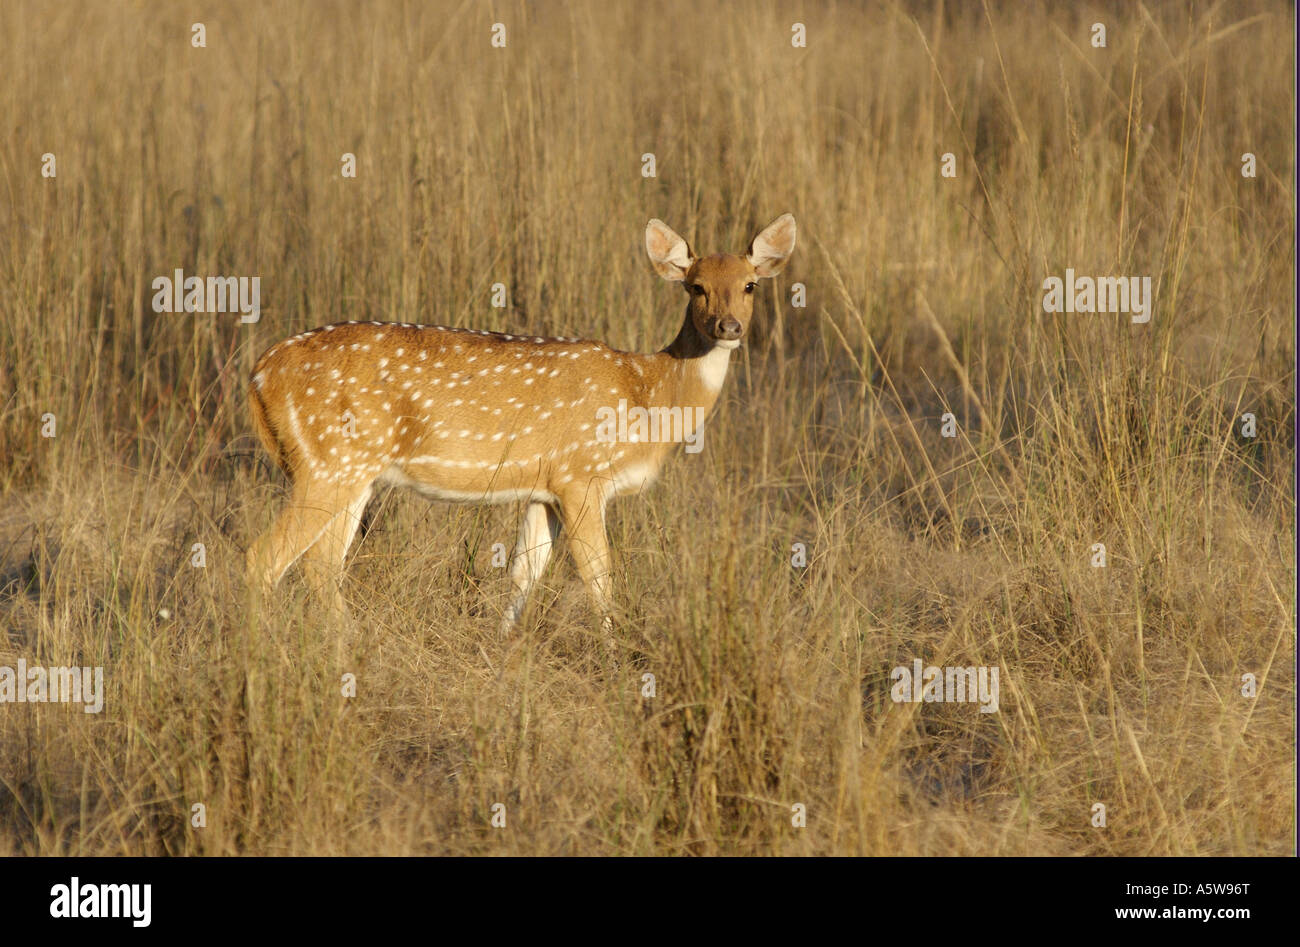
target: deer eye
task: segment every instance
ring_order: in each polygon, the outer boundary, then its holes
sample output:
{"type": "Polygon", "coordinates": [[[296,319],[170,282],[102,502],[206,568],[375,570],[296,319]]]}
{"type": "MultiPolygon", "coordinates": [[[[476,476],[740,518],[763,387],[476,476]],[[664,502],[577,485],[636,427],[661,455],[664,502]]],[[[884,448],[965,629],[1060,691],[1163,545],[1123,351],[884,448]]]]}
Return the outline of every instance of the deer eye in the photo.
{"type": "Polygon", "coordinates": [[[705,288],[699,283],[691,285],[690,290],[691,294],[695,296],[705,296],[705,288]]]}
{"type": "Polygon", "coordinates": [[[745,293],[753,293],[756,287],[756,282],[748,282],[745,287],[745,293]]]}

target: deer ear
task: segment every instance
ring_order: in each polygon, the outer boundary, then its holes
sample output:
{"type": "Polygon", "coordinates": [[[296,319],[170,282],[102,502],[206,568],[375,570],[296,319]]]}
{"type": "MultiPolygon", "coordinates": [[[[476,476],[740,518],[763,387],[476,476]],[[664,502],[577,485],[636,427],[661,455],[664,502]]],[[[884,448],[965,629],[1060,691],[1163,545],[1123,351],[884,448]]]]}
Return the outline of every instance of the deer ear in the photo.
{"type": "Polygon", "coordinates": [[[662,278],[672,281],[682,281],[687,271],[695,261],[694,255],[685,240],[660,220],[652,218],[647,225],[645,238],[647,253],[655,270],[662,278]]]}
{"type": "Polygon", "coordinates": [[[748,253],[748,260],[755,268],[757,275],[764,278],[775,276],[785,265],[792,253],[795,245],[796,231],[795,219],[788,213],[779,217],[755,236],[750,245],[748,253]]]}

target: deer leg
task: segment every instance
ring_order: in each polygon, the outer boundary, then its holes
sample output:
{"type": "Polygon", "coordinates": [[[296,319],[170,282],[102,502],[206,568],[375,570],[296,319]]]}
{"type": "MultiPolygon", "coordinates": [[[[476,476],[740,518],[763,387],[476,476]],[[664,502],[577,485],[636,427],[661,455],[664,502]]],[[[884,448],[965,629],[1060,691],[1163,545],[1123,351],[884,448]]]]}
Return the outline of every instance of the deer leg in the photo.
{"type": "Polygon", "coordinates": [[[341,617],[348,614],[341,587],[346,555],[360,525],[362,516],[372,494],[372,489],[368,486],[352,500],[344,511],[336,514],[318,540],[303,554],[301,565],[309,580],[325,601],[330,612],[341,617]]]}
{"type": "Polygon", "coordinates": [[[324,535],[336,517],[345,512],[354,496],[334,484],[326,484],[318,480],[305,479],[296,484],[289,506],[280,514],[271,528],[257,539],[248,550],[246,558],[249,584],[266,592],[273,590],[289,567],[324,535]]]}
{"type": "Polygon", "coordinates": [[[559,517],[551,507],[541,502],[530,502],[526,509],[510,564],[512,595],[499,629],[502,635],[510,633],[516,626],[523,613],[530,591],[544,571],[550,556],[554,540],[561,528],[559,517]]]}
{"type": "Polygon", "coordinates": [[[586,584],[597,612],[601,617],[601,628],[607,639],[611,639],[613,627],[610,604],[611,562],[605,527],[604,503],[591,502],[585,498],[579,502],[565,502],[562,507],[564,526],[569,535],[569,547],[580,576],[586,584]]]}

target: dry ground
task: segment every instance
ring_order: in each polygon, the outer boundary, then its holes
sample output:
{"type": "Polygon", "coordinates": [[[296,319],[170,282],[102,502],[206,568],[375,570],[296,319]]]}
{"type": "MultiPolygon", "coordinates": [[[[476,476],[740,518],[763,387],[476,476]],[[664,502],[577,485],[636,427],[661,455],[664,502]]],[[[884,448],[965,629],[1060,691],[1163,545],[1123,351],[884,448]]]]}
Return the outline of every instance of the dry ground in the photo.
{"type": "Polygon", "coordinates": [[[232,3],[206,11],[207,49],[193,49],[184,4],[14,2],[0,6],[0,662],[104,665],[108,703],[100,716],[57,705],[0,704],[0,854],[484,854],[1280,854],[1294,846],[1294,12],[1288,3],[733,3],[715,12],[691,0],[552,3],[232,3]],[[623,665],[607,668],[582,589],[562,551],[516,640],[494,637],[507,583],[489,549],[512,539],[517,510],[441,507],[401,493],[381,496],[348,572],[354,629],[329,628],[296,580],[265,612],[247,607],[242,552],[282,504],[287,484],[252,440],[243,387],[254,357],[283,335],[336,320],[391,319],[589,337],[645,352],[666,344],[678,327],[685,296],[652,275],[640,245],[646,219],[660,216],[704,251],[741,249],[756,227],[787,210],[800,221],[799,247],[785,275],[762,288],[754,335],[738,354],[702,454],[677,457],[649,494],[611,507],[623,665]],[[150,280],[175,270],[262,277],[262,320],[152,312],[150,280]],[[1043,312],[1041,280],[1070,268],[1091,275],[1151,275],[1154,318],[1043,312]],[[1001,710],[890,701],[891,668],[924,662],[1001,667],[1001,710]],[[509,308],[489,305],[492,283],[509,285],[509,308]],[[357,178],[340,176],[341,153],[357,154],[357,178]],[[507,47],[490,46],[492,23],[507,24],[507,47]],[[807,48],[791,47],[794,20],[807,25],[807,48]],[[357,698],[340,696],[342,674],[357,675],[357,698]],[[489,826],[493,804],[506,804],[507,828],[489,826]],[[789,564],[795,542],[808,547],[806,569],[789,564]],[[56,155],[57,178],[40,176],[42,154],[56,155]],[[793,283],[806,285],[807,308],[790,306],[793,283]],[[1096,21],[1108,25],[1106,48],[1089,43],[1096,21]],[[1107,545],[1107,567],[1091,567],[1093,543],[1107,545]],[[657,697],[641,697],[641,674],[655,674],[657,697]],[[959,436],[939,434],[950,410],[959,436]]]}

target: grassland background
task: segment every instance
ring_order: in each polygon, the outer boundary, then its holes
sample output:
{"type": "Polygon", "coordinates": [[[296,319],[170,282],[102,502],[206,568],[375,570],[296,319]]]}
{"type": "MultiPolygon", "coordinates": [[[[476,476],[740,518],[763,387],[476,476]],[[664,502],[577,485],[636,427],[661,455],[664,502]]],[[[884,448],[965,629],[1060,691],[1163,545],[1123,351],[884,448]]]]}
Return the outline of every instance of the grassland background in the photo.
{"type": "Polygon", "coordinates": [[[0,3],[0,663],[105,665],[108,704],[98,717],[56,704],[0,706],[0,854],[237,853],[1282,854],[1294,847],[1294,12],[1287,3],[925,4],[617,2],[447,3],[35,3],[0,3]],[[703,252],[742,249],[756,228],[786,210],[798,217],[800,242],[787,272],[761,290],[753,336],[738,354],[702,454],[677,457],[648,495],[611,506],[620,638],[634,656],[616,672],[606,667],[584,593],[562,546],[518,638],[494,637],[508,583],[489,547],[513,541],[516,509],[433,506],[404,493],[381,496],[348,568],[354,628],[329,628],[294,575],[265,613],[247,608],[242,551],[282,505],[287,485],[252,439],[243,386],[254,357],[283,335],[332,321],[380,318],[589,337],[645,352],[665,345],[679,326],[685,295],[651,275],[641,244],[646,219],[661,216],[703,252]],[[1002,667],[1002,710],[889,701],[889,669],[913,660],[1002,667]],[[262,321],[151,312],[151,279],[174,271],[262,277],[262,321]],[[1040,284],[1068,267],[1090,275],[1151,275],[1154,318],[1043,313],[1040,284]],[[491,283],[508,284],[511,306],[490,307],[491,283]],[[357,154],[357,179],[340,177],[341,153],[357,154]],[[807,543],[808,568],[790,567],[792,543],[807,543]],[[206,23],[207,49],[189,45],[194,19],[206,23]],[[956,414],[960,437],[939,436],[944,411],[956,414]],[[808,308],[789,306],[792,283],[807,285],[808,308]],[[507,48],[490,48],[492,23],[507,24],[507,48]],[[791,47],[792,22],[807,24],[808,48],[791,47]],[[358,697],[340,697],[342,673],[358,675],[358,697]],[[487,824],[495,802],[507,804],[507,829],[487,824]],[[1095,21],[1108,25],[1106,49],[1088,44],[1095,21]],[[1257,699],[1239,694],[1245,672],[1260,679],[1257,699]],[[192,543],[206,544],[207,568],[190,567],[192,543]],[[939,176],[942,153],[956,155],[957,178],[939,176]],[[57,155],[57,179],[39,176],[45,152],[57,155]],[[658,177],[641,177],[642,153],[656,154],[658,177]],[[657,698],[639,696],[644,672],[656,674],[657,698]],[[1108,547],[1107,568],[1089,566],[1095,542],[1108,547]],[[1242,153],[1257,155],[1258,177],[1241,176],[1242,153]],[[807,828],[791,827],[791,804],[807,806],[807,828]],[[1244,412],[1257,415],[1258,437],[1240,436],[1244,412]],[[57,437],[39,436],[44,413],[57,415],[57,437]],[[207,827],[190,827],[192,804],[206,805],[207,827]],[[1094,802],[1109,810],[1105,829],[1089,824],[1094,802]]]}

